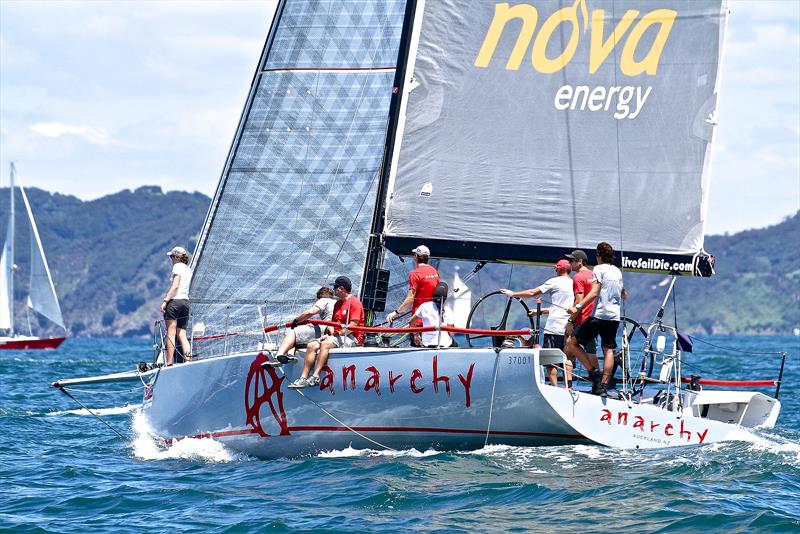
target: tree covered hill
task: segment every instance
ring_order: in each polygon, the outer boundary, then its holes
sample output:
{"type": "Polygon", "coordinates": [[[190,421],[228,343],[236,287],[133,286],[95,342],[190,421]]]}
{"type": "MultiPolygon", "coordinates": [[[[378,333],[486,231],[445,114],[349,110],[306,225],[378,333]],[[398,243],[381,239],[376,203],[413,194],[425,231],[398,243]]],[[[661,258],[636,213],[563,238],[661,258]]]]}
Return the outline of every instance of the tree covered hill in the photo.
{"type": "MultiPolygon", "coordinates": [[[[170,264],[164,253],[178,244],[192,251],[211,199],[200,193],[164,192],[158,187],[146,186],[89,201],[36,189],[26,190],[32,205],[70,334],[74,336],[144,336],[150,334],[154,320],[160,319],[159,303],[169,284],[170,264]]],[[[706,238],[706,249],[717,257],[717,274],[710,279],[679,278],[677,286],[678,324],[684,331],[709,333],[788,334],[800,325],[800,263],[794,258],[800,250],[800,212],[771,227],[706,238]]],[[[504,286],[516,289],[534,287],[552,275],[552,267],[488,265],[470,283],[474,302],[481,294],[504,286]]],[[[663,275],[625,273],[625,283],[632,295],[626,304],[626,315],[649,322],[664,297],[663,275]]],[[[17,193],[17,262],[19,269],[15,291],[18,297],[17,316],[21,331],[27,331],[23,304],[27,289],[29,241],[21,199],[17,193]]],[[[8,188],[0,189],[0,236],[5,236],[9,203],[8,188]]],[[[443,261],[439,269],[449,282],[456,264],[460,265],[462,278],[472,267],[472,263],[443,261]]],[[[46,319],[30,317],[36,331],[51,330],[46,319]]]]}

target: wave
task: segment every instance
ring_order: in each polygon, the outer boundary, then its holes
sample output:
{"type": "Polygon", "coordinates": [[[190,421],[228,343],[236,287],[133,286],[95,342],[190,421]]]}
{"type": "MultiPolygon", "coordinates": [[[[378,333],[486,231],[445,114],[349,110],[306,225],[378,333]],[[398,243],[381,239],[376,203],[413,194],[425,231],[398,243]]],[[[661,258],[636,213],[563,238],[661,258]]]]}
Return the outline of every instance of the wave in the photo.
{"type": "Polygon", "coordinates": [[[51,416],[72,415],[113,415],[124,414],[132,412],[140,407],[140,404],[130,404],[121,407],[99,408],[90,408],[92,413],[88,410],[83,408],[78,409],[50,412],[45,415],[51,416]]]}
{"type": "Polygon", "coordinates": [[[209,463],[225,463],[246,460],[250,459],[247,455],[232,451],[219,442],[211,438],[188,438],[175,440],[168,445],[162,440],[155,436],[142,413],[138,410],[134,413],[132,425],[134,432],[134,437],[131,446],[134,456],[140,459],[150,461],[156,460],[177,459],[199,461],[209,463]]]}
{"type": "Polygon", "coordinates": [[[370,457],[410,457],[414,458],[427,457],[442,454],[441,451],[430,449],[423,452],[416,449],[395,450],[389,449],[385,450],[363,449],[356,449],[351,446],[344,449],[325,451],[318,453],[317,457],[324,458],[370,457]]]}

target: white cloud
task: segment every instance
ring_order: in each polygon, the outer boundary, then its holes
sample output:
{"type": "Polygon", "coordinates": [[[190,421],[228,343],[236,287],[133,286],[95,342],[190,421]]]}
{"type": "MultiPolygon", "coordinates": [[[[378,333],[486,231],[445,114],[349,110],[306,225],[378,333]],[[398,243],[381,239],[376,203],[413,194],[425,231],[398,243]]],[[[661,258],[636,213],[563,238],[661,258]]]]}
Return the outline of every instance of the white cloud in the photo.
{"type": "Polygon", "coordinates": [[[102,145],[108,144],[109,140],[109,135],[104,129],[87,126],[76,126],[68,125],[58,122],[48,122],[46,123],[38,123],[30,125],[29,129],[46,137],[57,138],[69,135],[73,135],[82,138],[91,144],[102,145]]]}

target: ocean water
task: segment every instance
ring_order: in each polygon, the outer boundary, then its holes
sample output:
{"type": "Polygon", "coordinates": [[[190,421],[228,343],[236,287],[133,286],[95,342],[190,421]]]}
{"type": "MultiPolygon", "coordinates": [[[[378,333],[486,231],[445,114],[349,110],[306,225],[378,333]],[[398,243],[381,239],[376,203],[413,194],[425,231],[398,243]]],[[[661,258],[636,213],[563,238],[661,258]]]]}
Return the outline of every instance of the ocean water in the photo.
{"type": "Polygon", "coordinates": [[[595,532],[624,529],[639,532],[800,532],[800,337],[722,337],[706,338],[706,342],[738,352],[728,352],[697,341],[684,370],[687,375],[696,368],[707,378],[776,378],[780,358],[747,352],[789,351],[781,396],[783,407],[776,429],[757,431],[750,440],[671,450],[623,451],[592,446],[568,446],[537,448],[492,446],[474,452],[334,450],[311,457],[266,461],[239,454],[210,439],[178,441],[169,447],[148,437],[145,425],[137,413],[141,386],[108,386],[95,395],[73,390],[75,397],[97,411],[125,437],[121,438],[48,384],[55,379],[127,370],[140,360],[150,361],[152,348],[143,340],[69,340],[56,352],[0,352],[0,532],[158,532],[171,531],[250,532],[299,530],[332,531],[549,532],[555,530],[595,532]]]}

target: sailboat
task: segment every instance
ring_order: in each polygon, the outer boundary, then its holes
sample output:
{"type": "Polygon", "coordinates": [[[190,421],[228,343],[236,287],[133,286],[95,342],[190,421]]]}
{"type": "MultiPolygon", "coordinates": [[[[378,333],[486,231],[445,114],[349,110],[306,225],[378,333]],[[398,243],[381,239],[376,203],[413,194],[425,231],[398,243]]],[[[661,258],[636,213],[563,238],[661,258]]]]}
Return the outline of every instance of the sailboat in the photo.
{"type": "MultiPolygon", "coordinates": [[[[166,441],[210,437],[236,450],[268,459],[344,447],[472,449],[499,443],[517,445],[598,444],[627,448],[695,445],[735,438],[748,428],[775,425],[781,402],[759,392],[709,391],[698,378],[686,386],[681,371],[681,333],[661,320],[634,329],[645,334],[643,367],[634,361],[626,329],[619,397],[592,396],[585,387],[552,386],[545,378],[544,365],[565,366],[563,351],[515,346],[514,336],[536,334],[534,323],[511,324],[509,317],[520,304],[509,299],[491,324],[441,329],[467,335],[467,346],[445,349],[385,346],[378,341],[363,347],[333,350],[318,387],[287,389],[300,374],[302,362],[272,368],[278,332],[310,301],[317,288],[343,273],[352,278],[372,324],[378,325],[406,291],[407,258],[416,245],[425,243],[438,258],[486,262],[551,264],[576,248],[592,250],[600,240],[613,243],[619,267],[674,276],[711,276],[714,260],[702,247],[723,35],[728,12],[724,1],[628,0],[608,4],[590,0],[507,3],[448,0],[373,0],[362,2],[282,0],[278,5],[242,116],[193,256],[192,320],[204,333],[193,340],[193,362],[168,368],[148,366],[115,375],[58,380],[53,387],[127,380],[145,383],[141,411],[154,435],[166,441]]],[[[367,332],[402,333],[406,330],[372,327],[367,332]]]]}
{"type": "Polygon", "coordinates": [[[24,188],[16,175],[16,169],[13,161],[10,165],[10,206],[7,233],[0,257],[0,331],[6,331],[5,335],[0,336],[0,350],[14,349],[18,350],[55,349],[65,340],[65,336],[57,337],[37,337],[31,334],[30,319],[28,315],[28,335],[20,334],[15,322],[14,295],[14,277],[18,267],[15,263],[14,256],[15,234],[15,188],[18,188],[25,208],[31,243],[30,256],[30,279],[26,307],[43,316],[64,330],[64,325],[62,314],[35,220],[24,188]]]}

